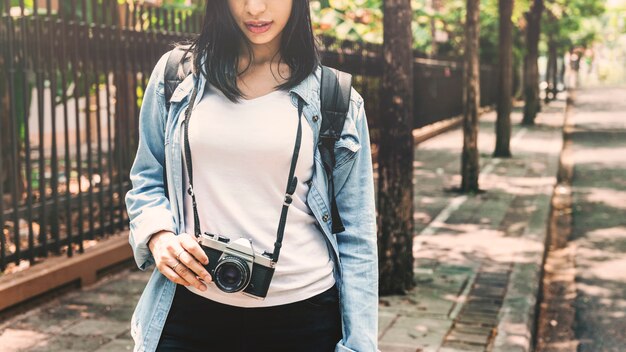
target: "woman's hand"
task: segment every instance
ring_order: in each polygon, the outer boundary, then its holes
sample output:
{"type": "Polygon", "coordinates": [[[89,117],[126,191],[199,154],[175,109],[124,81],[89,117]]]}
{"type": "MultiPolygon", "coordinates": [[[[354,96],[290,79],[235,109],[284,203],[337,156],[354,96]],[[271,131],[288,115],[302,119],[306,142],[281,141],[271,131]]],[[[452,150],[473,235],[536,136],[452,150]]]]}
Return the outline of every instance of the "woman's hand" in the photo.
{"type": "Polygon", "coordinates": [[[170,280],[178,284],[187,286],[192,285],[203,292],[207,289],[205,284],[199,280],[203,280],[207,283],[212,280],[210,275],[203,266],[208,264],[208,258],[196,240],[191,235],[184,233],[177,235],[169,231],[161,231],[151,236],[148,245],[155,260],[156,266],[160,272],[170,280]]]}

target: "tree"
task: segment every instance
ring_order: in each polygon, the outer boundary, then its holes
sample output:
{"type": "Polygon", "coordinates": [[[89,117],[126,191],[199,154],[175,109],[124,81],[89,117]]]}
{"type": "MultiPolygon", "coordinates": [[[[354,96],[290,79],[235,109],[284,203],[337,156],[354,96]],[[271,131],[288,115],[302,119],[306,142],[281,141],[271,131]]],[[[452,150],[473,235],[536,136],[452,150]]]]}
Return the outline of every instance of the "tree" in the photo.
{"type": "Polygon", "coordinates": [[[544,101],[547,103],[552,100],[556,99],[557,90],[558,66],[558,60],[557,43],[553,33],[548,33],[548,60],[546,70],[546,80],[545,97],[544,101]]]}
{"type": "MultiPolygon", "coordinates": [[[[555,98],[559,74],[558,69],[558,58],[563,56],[567,51],[573,52],[577,51],[584,52],[599,36],[599,29],[603,27],[602,21],[596,17],[603,14],[605,10],[604,1],[600,0],[546,0],[545,7],[546,16],[543,17],[542,27],[547,41],[548,62],[546,76],[547,85],[546,90],[546,102],[555,98]]],[[[573,68],[578,67],[577,63],[574,63],[573,68]]],[[[580,58],[580,54],[575,56],[580,58]]]]}
{"type": "Polygon", "coordinates": [[[512,107],[513,65],[512,38],[512,33],[513,25],[511,20],[514,4],[514,0],[499,0],[499,21],[500,25],[499,32],[499,83],[497,109],[496,134],[496,144],[493,157],[511,157],[510,149],[511,121],[510,116],[512,107]]]}
{"type": "Polygon", "coordinates": [[[477,145],[478,123],[478,110],[480,105],[479,58],[479,12],[480,0],[467,0],[466,5],[465,39],[464,70],[463,84],[464,90],[463,98],[464,114],[463,125],[464,139],[463,143],[461,173],[462,177],[461,192],[479,192],[478,180],[479,172],[479,158],[477,145]]]}
{"type": "Polygon", "coordinates": [[[526,13],[527,26],[526,27],[526,43],[527,49],[524,66],[525,73],[524,82],[525,87],[524,92],[525,102],[523,119],[522,123],[526,125],[533,125],[535,118],[540,109],[539,88],[538,51],[538,47],[541,29],[541,19],[544,8],[544,4],[543,0],[534,0],[529,12],[526,13]]]}
{"type": "Polygon", "coordinates": [[[402,294],[413,287],[413,256],[412,252],[413,232],[413,153],[414,149],[412,132],[413,120],[413,65],[411,24],[412,16],[410,0],[384,0],[383,31],[383,71],[381,101],[382,122],[378,161],[378,197],[379,204],[378,208],[380,289],[381,294],[402,294]]]}

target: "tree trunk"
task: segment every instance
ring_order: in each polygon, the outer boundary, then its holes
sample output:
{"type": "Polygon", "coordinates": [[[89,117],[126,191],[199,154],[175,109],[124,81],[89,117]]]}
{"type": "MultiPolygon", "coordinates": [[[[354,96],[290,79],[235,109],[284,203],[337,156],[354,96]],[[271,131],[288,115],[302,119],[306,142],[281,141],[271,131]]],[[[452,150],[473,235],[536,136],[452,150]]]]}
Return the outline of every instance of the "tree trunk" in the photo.
{"type": "MultiPolygon", "coordinates": [[[[11,162],[10,164],[11,157],[10,153],[11,147],[10,143],[11,133],[10,129],[7,127],[12,125],[11,124],[9,109],[10,99],[7,85],[5,79],[1,79],[0,83],[2,94],[0,97],[0,126],[4,126],[0,130],[0,191],[0,201],[2,201],[4,194],[3,194],[5,190],[10,189],[10,185],[7,185],[11,171],[11,162]]],[[[2,59],[0,57],[0,63],[2,63],[2,59]]],[[[4,77],[6,75],[0,75],[0,77],[4,77]]]]}
{"type": "Polygon", "coordinates": [[[561,59],[557,82],[562,82],[564,91],[566,88],[567,90],[566,75],[566,71],[567,73],[566,66],[566,61],[563,53],[561,53],[561,59]]]}
{"type": "Polygon", "coordinates": [[[511,121],[510,117],[512,106],[513,66],[512,43],[512,31],[513,25],[511,19],[514,4],[514,0],[499,0],[499,82],[497,110],[496,133],[496,144],[493,157],[511,157],[510,149],[511,121]]]}
{"type": "Polygon", "coordinates": [[[557,98],[558,91],[559,75],[559,68],[558,63],[559,51],[560,51],[557,43],[555,43],[553,48],[553,67],[551,80],[552,82],[552,92],[551,90],[553,100],[557,98]]]}
{"type": "Polygon", "coordinates": [[[569,81],[570,83],[568,89],[570,90],[579,88],[579,75],[580,63],[582,58],[582,54],[581,50],[572,49],[570,52],[570,77],[569,81]]]}
{"type": "Polygon", "coordinates": [[[462,179],[461,192],[478,192],[479,188],[478,182],[479,170],[479,157],[477,145],[478,123],[478,112],[480,99],[479,66],[479,58],[478,54],[479,46],[479,10],[480,0],[466,0],[467,8],[465,28],[464,82],[463,80],[464,94],[464,118],[463,123],[464,141],[463,146],[461,171],[462,179]]]}
{"type": "Polygon", "coordinates": [[[524,91],[525,99],[524,114],[522,123],[526,125],[532,125],[540,109],[539,88],[538,53],[538,46],[540,35],[540,26],[542,13],[544,8],[544,4],[543,0],[534,0],[529,12],[526,13],[527,24],[526,33],[526,38],[527,52],[525,58],[525,87],[524,91]]]}
{"type": "Polygon", "coordinates": [[[550,35],[548,41],[548,58],[546,74],[546,83],[547,81],[545,96],[545,103],[549,102],[552,100],[556,99],[557,69],[558,71],[557,62],[557,45],[554,39],[553,35],[550,35]]]}
{"type": "MultiPolygon", "coordinates": [[[[435,17],[431,16],[430,20],[431,42],[431,57],[437,57],[439,44],[436,37],[437,31],[435,17]]],[[[441,9],[441,0],[428,0],[427,5],[434,13],[438,13],[441,9]]]]}
{"type": "Polygon", "coordinates": [[[413,119],[413,67],[411,22],[412,16],[410,0],[384,0],[384,34],[383,55],[384,59],[381,101],[382,116],[386,116],[381,121],[381,134],[378,161],[378,178],[379,204],[378,208],[380,289],[380,294],[402,294],[413,287],[413,178],[413,152],[414,148],[412,135],[413,119]]]}

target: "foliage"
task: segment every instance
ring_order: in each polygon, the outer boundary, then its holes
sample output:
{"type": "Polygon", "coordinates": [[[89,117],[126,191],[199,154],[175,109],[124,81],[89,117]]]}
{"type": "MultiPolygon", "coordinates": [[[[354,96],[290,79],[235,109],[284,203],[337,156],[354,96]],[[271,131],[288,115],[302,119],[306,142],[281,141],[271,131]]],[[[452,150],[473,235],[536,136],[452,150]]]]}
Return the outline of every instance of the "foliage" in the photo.
{"type": "Polygon", "coordinates": [[[561,54],[570,49],[576,47],[586,48],[599,38],[599,27],[593,23],[597,17],[604,13],[605,9],[605,1],[601,0],[546,0],[546,16],[543,17],[544,34],[555,41],[561,54]]]}
{"type": "MultiPolygon", "coordinates": [[[[324,33],[338,38],[376,43],[382,43],[383,34],[382,21],[382,0],[312,0],[311,5],[314,27],[317,34],[324,33]]],[[[433,31],[443,33],[444,40],[436,43],[437,54],[445,56],[458,56],[462,54],[464,33],[465,0],[451,0],[441,1],[440,9],[434,9],[430,7],[431,0],[411,0],[413,15],[412,29],[414,42],[413,47],[419,51],[433,54],[433,31]]],[[[573,46],[587,46],[597,38],[597,31],[593,24],[594,19],[604,12],[604,0],[546,0],[546,17],[555,17],[543,20],[543,33],[552,33],[558,41],[560,47],[565,50],[573,46]]],[[[483,63],[497,63],[499,17],[498,0],[481,0],[480,29],[480,56],[483,63]]],[[[514,28],[514,61],[521,64],[524,53],[524,32],[526,25],[525,13],[529,11],[532,0],[516,0],[512,17],[514,28]]]]}
{"type": "MultiPolygon", "coordinates": [[[[381,10],[382,0],[311,0],[313,23],[316,33],[334,36],[340,39],[358,40],[381,44],[383,36],[382,19],[383,14],[381,10]]],[[[451,0],[441,1],[439,8],[435,9],[430,6],[431,1],[425,0],[411,0],[413,15],[412,29],[414,42],[413,48],[422,52],[444,56],[458,56],[462,54],[464,33],[465,0],[451,0]],[[434,54],[433,38],[435,33],[439,33],[436,44],[437,52],[434,54]]],[[[497,58],[498,36],[498,0],[481,0],[481,24],[480,35],[481,61],[487,63],[494,63],[497,58]]],[[[513,15],[514,24],[523,25],[523,13],[528,9],[530,0],[517,0],[513,15]]],[[[518,50],[517,57],[523,55],[518,50]]]]}
{"type": "Polygon", "coordinates": [[[382,43],[382,0],[356,0],[352,1],[344,0],[322,0],[320,1],[311,1],[310,5],[314,30],[317,35],[322,33],[342,39],[375,43],[382,43]]]}

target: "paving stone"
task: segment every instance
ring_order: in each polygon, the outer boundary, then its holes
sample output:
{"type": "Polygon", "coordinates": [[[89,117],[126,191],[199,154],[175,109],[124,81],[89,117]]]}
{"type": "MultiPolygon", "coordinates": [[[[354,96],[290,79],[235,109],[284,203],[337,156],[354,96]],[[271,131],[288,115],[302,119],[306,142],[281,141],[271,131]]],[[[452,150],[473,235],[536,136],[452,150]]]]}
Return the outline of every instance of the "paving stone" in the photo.
{"type": "Polygon", "coordinates": [[[127,339],[115,339],[110,342],[103,345],[94,352],[115,352],[128,351],[132,351],[134,346],[134,341],[127,339]]]}
{"type": "Polygon", "coordinates": [[[121,322],[110,320],[104,320],[88,319],[79,322],[73,325],[69,328],[68,333],[81,336],[88,335],[95,336],[99,335],[108,337],[110,340],[130,329],[130,321],[125,322],[121,322]]]}
{"type": "Polygon", "coordinates": [[[444,319],[422,318],[416,318],[401,316],[393,324],[382,338],[380,343],[393,343],[423,348],[432,348],[440,346],[447,332],[450,328],[452,324],[451,320],[444,319]]]}
{"type": "Polygon", "coordinates": [[[379,334],[379,338],[383,336],[391,325],[397,316],[397,314],[388,312],[381,310],[379,313],[378,328],[379,334]]]}
{"type": "Polygon", "coordinates": [[[117,338],[122,339],[131,339],[132,341],[132,335],[131,337],[130,329],[129,329],[122,334],[117,336],[117,338]]]}
{"type": "Polygon", "coordinates": [[[44,307],[31,314],[27,315],[10,326],[21,329],[27,329],[50,334],[57,334],[62,332],[69,326],[89,315],[87,312],[90,307],[83,305],[60,305],[59,304],[49,307],[44,307]]]}
{"type": "Polygon", "coordinates": [[[86,292],[71,298],[69,303],[78,304],[107,306],[105,305],[114,306],[132,306],[137,302],[133,302],[123,295],[119,295],[113,294],[107,292],[91,291],[86,291],[86,292]]]}
{"type": "Polygon", "coordinates": [[[489,334],[484,334],[484,332],[478,333],[468,333],[460,332],[454,328],[451,333],[446,337],[446,342],[458,341],[470,344],[475,344],[483,346],[486,345],[490,336],[489,334]]]}
{"type": "Polygon", "coordinates": [[[104,293],[106,292],[126,296],[134,296],[139,297],[146,285],[145,280],[133,279],[119,281],[119,280],[109,282],[106,284],[98,288],[98,291],[104,293]]]}
{"type": "Polygon", "coordinates": [[[66,335],[58,335],[53,338],[44,341],[40,343],[35,347],[27,350],[30,352],[79,352],[92,351],[96,349],[100,346],[107,343],[112,339],[102,336],[88,336],[66,335]]]}
{"type": "Polygon", "coordinates": [[[379,349],[384,352],[425,352],[436,351],[435,349],[431,350],[413,346],[401,345],[389,343],[382,343],[379,345],[379,349]]]}
{"type": "Polygon", "coordinates": [[[489,315],[489,316],[484,315],[470,314],[466,314],[460,316],[457,321],[468,324],[476,323],[485,326],[495,326],[498,322],[498,317],[494,315],[493,316],[489,315]]]}
{"type": "Polygon", "coordinates": [[[452,341],[454,342],[447,342],[438,352],[458,352],[462,351],[475,352],[482,352],[486,351],[486,346],[482,345],[475,345],[462,342],[452,341]]]}
{"type": "Polygon", "coordinates": [[[122,322],[129,322],[132,317],[133,312],[135,308],[134,306],[101,306],[95,307],[98,312],[97,316],[104,318],[122,322]]]}
{"type": "Polygon", "coordinates": [[[51,336],[36,331],[16,329],[5,329],[0,336],[0,344],[2,352],[12,352],[30,348],[47,339],[51,336]]]}
{"type": "Polygon", "coordinates": [[[479,334],[485,336],[491,336],[494,332],[495,328],[483,326],[479,324],[472,325],[468,324],[464,324],[457,321],[454,326],[454,330],[460,333],[469,334],[479,334]]]}

